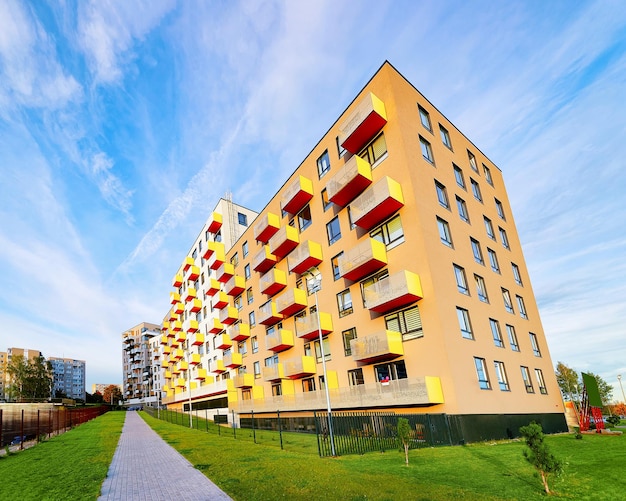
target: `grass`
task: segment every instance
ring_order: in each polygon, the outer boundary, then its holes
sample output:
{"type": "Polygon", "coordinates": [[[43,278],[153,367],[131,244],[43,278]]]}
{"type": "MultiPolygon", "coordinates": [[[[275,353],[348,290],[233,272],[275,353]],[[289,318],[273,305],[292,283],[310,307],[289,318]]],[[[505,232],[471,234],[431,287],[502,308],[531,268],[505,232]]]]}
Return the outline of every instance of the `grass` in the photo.
{"type": "MultiPolygon", "coordinates": [[[[546,499],[541,483],[532,467],[522,456],[523,443],[518,441],[473,444],[460,447],[445,447],[410,450],[410,466],[404,466],[404,453],[399,449],[386,452],[321,459],[317,454],[316,438],[310,435],[284,434],[285,450],[252,443],[247,436],[251,430],[237,430],[237,441],[229,433],[218,436],[160,421],[142,413],[145,420],[166,440],[207,476],[236,500],[306,499],[379,500],[405,499],[420,500],[523,500],[546,499]]],[[[623,474],[626,463],[626,436],[587,436],[577,441],[572,434],[547,437],[547,442],[555,454],[566,462],[565,473],[550,483],[558,499],[592,500],[623,499],[626,488],[626,478],[623,474]]]]}
{"type": "Polygon", "coordinates": [[[99,496],[101,485],[106,476],[118,442],[125,416],[124,412],[109,412],[72,430],[43,442],[29,449],[0,458],[0,500],[95,500],[99,496]]]}

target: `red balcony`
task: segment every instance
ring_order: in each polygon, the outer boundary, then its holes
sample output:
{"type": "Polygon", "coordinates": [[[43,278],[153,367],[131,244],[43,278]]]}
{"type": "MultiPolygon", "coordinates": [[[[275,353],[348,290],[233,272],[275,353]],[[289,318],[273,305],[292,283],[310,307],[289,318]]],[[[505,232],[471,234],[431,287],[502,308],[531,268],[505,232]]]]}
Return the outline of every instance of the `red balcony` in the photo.
{"type": "Polygon", "coordinates": [[[287,281],[287,277],[284,271],[274,268],[269,271],[260,277],[259,282],[259,287],[262,293],[271,297],[286,287],[287,281]]]}
{"type": "Polygon", "coordinates": [[[195,261],[193,257],[189,256],[188,256],[184,259],[183,263],[182,268],[185,273],[186,273],[191,266],[195,265],[195,261]]]}
{"type": "Polygon", "coordinates": [[[197,298],[197,293],[196,289],[192,287],[188,287],[184,294],[184,298],[186,302],[190,302],[193,299],[197,298]]]}
{"type": "Polygon", "coordinates": [[[280,226],[280,219],[278,215],[269,212],[264,215],[259,216],[253,230],[255,239],[266,244],[269,240],[278,230],[280,226]]]}
{"type": "Polygon", "coordinates": [[[405,270],[403,270],[365,287],[364,290],[365,302],[368,309],[377,313],[385,313],[395,309],[403,307],[422,299],[423,295],[419,275],[405,270]]]}
{"type": "Polygon", "coordinates": [[[216,271],[216,277],[219,282],[224,283],[228,282],[232,278],[234,274],[234,267],[232,264],[224,262],[216,271]]]}
{"type": "Polygon", "coordinates": [[[184,312],[184,308],[185,310],[183,303],[176,303],[172,309],[172,310],[174,314],[179,315],[184,312]]]}
{"type": "Polygon", "coordinates": [[[209,232],[214,234],[218,232],[222,225],[223,219],[223,215],[217,212],[213,212],[208,220],[207,229],[209,232]]]}
{"type": "Polygon", "coordinates": [[[283,319],[283,315],[277,312],[276,304],[272,299],[259,308],[258,322],[263,325],[270,326],[275,324],[283,319]]]}
{"type": "Polygon", "coordinates": [[[180,331],[176,331],[176,334],[175,339],[177,343],[183,343],[187,338],[186,333],[181,329],[180,331]]]}
{"type": "Polygon", "coordinates": [[[294,346],[294,336],[292,330],[282,329],[278,329],[274,332],[266,335],[266,349],[267,349],[276,353],[284,351],[294,346]]]}
{"type": "Polygon", "coordinates": [[[237,321],[239,317],[239,313],[237,308],[229,306],[227,306],[219,311],[219,319],[222,324],[226,325],[230,325],[237,321]]]}
{"type": "Polygon", "coordinates": [[[193,354],[191,354],[191,360],[188,362],[192,365],[195,366],[201,363],[201,357],[199,354],[195,353],[193,354]]]}
{"type": "Polygon", "coordinates": [[[343,166],[327,183],[327,193],[330,201],[339,206],[344,207],[365,190],[372,182],[372,174],[370,164],[365,160],[357,155],[353,155],[343,166]]]}
{"type": "Polygon", "coordinates": [[[275,255],[278,260],[282,259],[294,249],[299,244],[299,239],[298,230],[294,227],[288,225],[283,227],[273,235],[269,242],[270,252],[275,255]]]}
{"type": "Polygon", "coordinates": [[[356,281],[371,273],[380,269],[387,264],[387,260],[386,247],[384,243],[372,238],[369,238],[361,242],[355,247],[346,250],[338,261],[340,273],[343,278],[352,281],[356,281]]]}
{"type": "Polygon", "coordinates": [[[194,338],[192,345],[197,346],[203,345],[205,341],[205,336],[204,334],[200,332],[196,332],[194,338]]]}
{"type": "Polygon", "coordinates": [[[263,273],[267,271],[275,265],[277,261],[277,258],[270,251],[269,245],[264,245],[257,253],[252,260],[251,264],[253,269],[258,272],[263,273]]]}
{"type": "Polygon", "coordinates": [[[307,296],[306,291],[298,288],[292,288],[283,293],[275,299],[277,311],[286,318],[291,316],[297,312],[307,308],[307,296]]]}
{"type": "Polygon", "coordinates": [[[365,364],[390,360],[400,357],[404,354],[403,349],[402,334],[399,332],[386,330],[368,335],[359,337],[350,341],[352,359],[357,362],[365,364]]]}
{"type": "Polygon", "coordinates": [[[354,200],[350,206],[352,219],[353,223],[362,228],[370,231],[377,224],[388,218],[400,209],[404,204],[401,186],[397,181],[385,176],[362,193],[359,197],[354,200]]]}
{"type": "Polygon", "coordinates": [[[172,354],[172,358],[175,360],[179,360],[183,359],[184,355],[184,353],[182,349],[175,349],[172,354]]]}
{"type": "Polygon", "coordinates": [[[284,361],[283,364],[284,376],[289,379],[298,379],[310,376],[316,374],[316,364],[313,356],[300,356],[284,361]]]}
{"type": "Polygon", "coordinates": [[[209,241],[205,243],[207,246],[202,255],[202,257],[206,260],[208,260],[212,255],[215,251],[216,249],[224,245],[220,242],[213,241],[209,241]]]}
{"type": "Polygon", "coordinates": [[[183,282],[183,276],[180,274],[176,274],[173,279],[172,282],[172,286],[176,288],[177,288],[181,286],[183,282]]]}
{"type": "Polygon", "coordinates": [[[178,332],[182,331],[182,323],[178,320],[174,321],[173,321],[171,325],[171,330],[174,332],[178,332]]]}
{"type": "Polygon", "coordinates": [[[262,376],[264,381],[269,382],[278,381],[285,378],[284,374],[283,365],[279,363],[274,365],[270,366],[263,367],[262,372],[262,376]]]}
{"type": "Polygon", "coordinates": [[[189,267],[187,271],[186,278],[188,281],[195,282],[198,278],[200,275],[200,270],[198,266],[193,265],[189,267]]]}
{"type": "Polygon", "coordinates": [[[215,270],[219,269],[226,261],[224,245],[221,242],[219,247],[218,245],[208,261],[210,269],[215,270]]]}
{"type": "Polygon", "coordinates": [[[212,334],[216,334],[224,330],[224,325],[216,318],[210,318],[207,323],[207,328],[208,332],[212,334]]]}
{"type": "Polygon", "coordinates": [[[201,300],[196,298],[197,299],[193,299],[190,303],[190,311],[191,313],[195,313],[199,312],[202,308],[202,302],[201,300]]]}
{"type": "Polygon", "coordinates": [[[313,340],[318,339],[320,327],[321,326],[322,337],[333,331],[332,318],[330,314],[325,312],[319,312],[320,322],[318,323],[318,314],[312,314],[305,317],[296,318],[295,324],[297,337],[302,339],[313,340]]]}
{"type": "Polygon", "coordinates": [[[218,349],[226,349],[231,347],[232,346],[232,342],[229,337],[225,334],[220,334],[215,337],[215,348],[218,349]]]}
{"type": "Polygon", "coordinates": [[[168,343],[168,341],[167,336],[164,335],[160,337],[160,344],[163,345],[167,345],[168,343]]]}
{"type": "Polygon", "coordinates": [[[243,359],[242,354],[238,353],[232,353],[223,356],[223,361],[225,367],[232,369],[240,367],[242,364],[243,359]]]}
{"type": "Polygon", "coordinates": [[[250,324],[240,322],[233,325],[226,330],[230,338],[233,342],[237,342],[245,340],[250,337],[250,324]]]}
{"type": "Polygon", "coordinates": [[[181,300],[180,295],[179,293],[175,292],[170,292],[170,302],[171,304],[175,304],[181,300]]]}
{"type": "Polygon", "coordinates": [[[185,331],[189,334],[194,333],[196,333],[199,329],[198,321],[194,319],[190,319],[186,321],[185,331]]]}
{"type": "Polygon", "coordinates": [[[322,254],[322,246],[318,243],[311,240],[307,240],[298,246],[299,247],[288,256],[288,267],[290,272],[301,274],[313,267],[321,263],[323,259],[322,254]]]}
{"type": "Polygon", "coordinates": [[[230,278],[228,282],[226,282],[224,289],[227,294],[234,297],[242,293],[245,289],[245,278],[239,275],[235,275],[230,278]]]}
{"type": "Polygon", "coordinates": [[[215,293],[219,291],[220,289],[220,283],[216,280],[213,278],[209,278],[206,283],[206,288],[205,294],[208,296],[215,296],[215,293]]]}
{"type": "Polygon", "coordinates": [[[357,106],[352,112],[344,121],[340,127],[340,144],[348,151],[354,154],[358,153],[383,127],[387,122],[387,118],[384,103],[372,93],[369,93],[357,106]]]}
{"type": "Polygon", "coordinates": [[[220,310],[229,304],[229,296],[223,291],[219,291],[213,298],[212,306],[214,310],[215,309],[220,310]]]}
{"type": "Polygon", "coordinates": [[[303,176],[299,175],[288,187],[286,187],[281,197],[281,207],[286,213],[295,214],[301,210],[313,197],[313,184],[311,180],[303,176]]]}

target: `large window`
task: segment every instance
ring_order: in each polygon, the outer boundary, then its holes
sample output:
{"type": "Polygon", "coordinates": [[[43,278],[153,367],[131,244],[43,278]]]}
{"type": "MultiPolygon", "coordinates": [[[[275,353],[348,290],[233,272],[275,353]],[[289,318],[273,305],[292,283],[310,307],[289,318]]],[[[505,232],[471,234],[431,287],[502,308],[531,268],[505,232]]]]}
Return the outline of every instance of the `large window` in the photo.
{"type": "Polygon", "coordinates": [[[423,157],[425,159],[432,164],[434,164],[434,157],[433,155],[431,146],[429,142],[421,136],[419,136],[420,144],[423,157]]]}
{"type": "Polygon", "coordinates": [[[476,287],[478,297],[480,301],[487,303],[489,302],[488,296],[485,283],[483,277],[475,274],[474,276],[476,287]]]}
{"type": "Polygon", "coordinates": [[[543,394],[547,394],[547,389],[543,375],[543,374],[541,369],[535,369],[535,373],[540,393],[543,394]]]}
{"type": "Polygon", "coordinates": [[[364,159],[374,168],[377,163],[387,156],[387,147],[385,138],[383,133],[382,133],[374,139],[370,144],[359,153],[359,156],[364,159]]]}
{"type": "Polygon", "coordinates": [[[465,269],[455,264],[453,266],[455,277],[457,288],[458,291],[464,294],[469,295],[469,291],[466,278],[465,269]]]}
{"type": "Polygon", "coordinates": [[[441,139],[443,143],[443,144],[451,150],[452,150],[452,145],[450,137],[448,132],[446,128],[441,125],[439,126],[440,130],[441,139]]]}
{"type": "Polygon", "coordinates": [[[519,345],[516,333],[514,326],[506,324],[506,328],[507,334],[510,346],[513,351],[520,351],[519,345]]]}
{"type": "Polygon", "coordinates": [[[338,307],[339,317],[343,317],[353,313],[353,306],[352,301],[351,294],[349,289],[345,289],[345,290],[337,294],[337,301],[338,307]]]}
{"type": "Polygon", "coordinates": [[[357,338],[357,333],[356,328],[352,328],[343,331],[342,334],[344,349],[344,356],[351,356],[351,348],[350,341],[357,338]]]}
{"type": "Polygon", "coordinates": [[[348,371],[348,375],[349,385],[352,386],[363,385],[364,383],[363,371],[362,368],[356,368],[358,369],[353,369],[348,371]]]}
{"type": "Polygon", "coordinates": [[[377,381],[383,383],[395,380],[405,379],[408,377],[404,360],[386,363],[374,366],[374,370],[377,381]]]}
{"type": "Polygon", "coordinates": [[[470,178],[470,182],[472,187],[472,192],[476,200],[477,200],[482,203],[482,196],[478,182],[476,181],[472,178],[470,178]]]}
{"type": "Polygon", "coordinates": [[[532,351],[533,349],[533,354],[537,357],[541,357],[541,352],[539,347],[537,338],[536,334],[532,333],[529,333],[531,343],[532,351]]]}
{"type": "Polygon", "coordinates": [[[404,242],[404,234],[400,215],[397,215],[390,220],[382,224],[370,232],[370,237],[371,237],[382,242],[386,245],[387,250],[389,250],[404,242]]]}
{"type": "Polygon", "coordinates": [[[323,210],[325,211],[331,206],[332,202],[330,202],[327,190],[325,187],[321,192],[321,197],[323,206],[323,210]]]}
{"type": "Polygon", "coordinates": [[[421,123],[425,129],[432,132],[432,128],[430,118],[428,113],[422,106],[418,105],[418,107],[420,118],[421,123]]]}
{"type": "Polygon", "coordinates": [[[461,168],[454,164],[453,165],[454,172],[455,178],[457,183],[461,188],[466,189],[465,181],[464,178],[463,173],[461,168]]]}
{"type": "Polygon", "coordinates": [[[485,216],[484,215],[484,220],[486,232],[488,237],[493,240],[495,240],[496,239],[495,234],[491,220],[485,216]]]}
{"type": "Polygon", "coordinates": [[[386,328],[388,330],[399,332],[402,334],[403,341],[405,341],[423,336],[422,322],[418,306],[416,305],[408,309],[385,316],[386,328]]]}
{"type": "Polygon", "coordinates": [[[476,262],[482,265],[484,265],[484,261],[480,244],[476,239],[470,237],[470,241],[473,255],[476,262]]]}
{"type": "Polygon", "coordinates": [[[329,157],[327,149],[317,160],[317,165],[318,175],[320,179],[330,170],[330,162],[329,157]]]}
{"type": "Polygon", "coordinates": [[[530,373],[528,367],[522,366],[521,367],[520,366],[521,370],[522,377],[527,393],[535,393],[534,389],[530,375],[530,373]]]}
{"type": "Polygon", "coordinates": [[[437,181],[435,181],[435,185],[436,189],[437,197],[438,200],[440,205],[447,209],[449,209],[449,203],[447,194],[445,186],[437,181]]]}
{"type": "Polygon", "coordinates": [[[474,339],[468,310],[458,307],[456,308],[459,325],[461,332],[463,338],[470,339],[474,339]]]}
{"type": "Polygon", "coordinates": [[[499,347],[504,348],[504,343],[501,332],[499,322],[494,319],[489,319],[490,323],[490,326],[495,346],[499,347]]]}
{"type": "Polygon", "coordinates": [[[338,155],[339,159],[340,158],[345,154],[347,150],[341,146],[338,135],[336,138],[336,143],[338,155]]]}
{"type": "Polygon", "coordinates": [[[480,389],[490,390],[491,386],[487,370],[486,363],[484,358],[474,357],[475,366],[479,385],[480,389]]]}
{"type": "Polygon", "coordinates": [[[326,226],[329,245],[330,245],[337,241],[341,238],[341,233],[339,220],[338,216],[334,217],[326,226]]]}
{"type": "Polygon", "coordinates": [[[503,288],[501,289],[502,293],[503,301],[505,309],[508,313],[510,313],[514,314],[514,311],[512,302],[510,294],[508,290],[503,288]]]}
{"type": "Polygon", "coordinates": [[[251,347],[252,353],[257,353],[259,348],[257,336],[254,336],[250,338],[251,340],[251,347]]]}
{"type": "Polygon", "coordinates": [[[494,366],[498,382],[499,387],[501,391],[510,391],[510,389],[504,363],[500,361],[494,361],[494,366]]]}
{"type": "Polygon", "coordinates": [[[452,247],[452,239],[448,223],[444,220],[438,217],[437,218],[437,224],[441,242],[445,245],[452,247]]]}
{"type": "Polygon", "coordinates": [[[520,312],[520,316],[525,319],[528,319],[528,316],[526,310],[524,301],[522,297],[516,294],[516,298],[519,312],[520,312]]]}
{"type": "Polygon", "coordinates": [[[466,204],[464,200],[458,196],[456,196],[457,207],[458,209],[459,215],[461,219],[462,220],[468,223],[470,222],[469,219],[469,215],[468,210],[466,204]]]}

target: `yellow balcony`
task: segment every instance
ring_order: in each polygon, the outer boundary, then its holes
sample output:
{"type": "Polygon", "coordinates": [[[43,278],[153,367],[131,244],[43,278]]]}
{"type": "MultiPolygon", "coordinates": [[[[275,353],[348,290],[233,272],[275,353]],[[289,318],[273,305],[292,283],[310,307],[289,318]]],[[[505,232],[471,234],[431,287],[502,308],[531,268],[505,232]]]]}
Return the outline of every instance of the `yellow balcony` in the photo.
{"type": "Polygon", "coordinates": [[[354,154],[358,153],[384,126],[387,122],[387,118],[384,103],[377,97],[373,94],[369,92],[359,103],[356,107],[340,126],[339,142],[343,148],[354,154]]]}
{"type": "Polygon", "coordinates": [[[341,207],[345,207],[349,203],[372,183],[372,173],[370,164],[365,160],[357,155],[353,155],[344,165],[327,183],[327,194],[330,201],[341,207]]]}
{"type": "Polygon", "coordinates": [[[252,260],[251,265],[253,269],[258,272],[263,273],[267,271],[275,265],[277,261],[277,258],[270,251],[269,245],[264,245],[255,255],[252,260]]]}
{"type": "Polygon", "coordinates": [[[419,275],[405,270],[404,270],[387,277],[364,288],[365,303],[368,309],[377,313],[384,313],[410,304],[422,299],[423,295],[419,275]]]}
{"type": "Polygon", "coordinates": [[[167,345],[168,343],[168,339],[166,335],[162,335],[161,337],[160,335],[160,344],[163,345],[167,345]]]}
{"type": "Polygon", "coordinates": [[[208,379],[206,378],[210,378],[211,377],[207,375],[207,370],[203,368],[199,369],[197,369],[194,379],[200,380],[202,381],[208,379]]]}
{"type": "Polygon", "coordinates": [[[204,334],[200,332],[196,332],[194,338],[192,345],[196,346],[203,345],[205,341],[205,336],[204,334]]]}
{"type": "Polygon", "coordinates": [[[215,234],[219,231],[222,225],[223,221],[223,217],[221,213],[216,212],[212,212],[207,224],[207,230],[211,233],[215,234]]]}
{"type": "Polygon", "coordinates": [[[186,333],[182,331],[177,331],[175,338],[178,343],[181,343],[185,341],[186,339],[186,333]]]}
{"type": "Polygon", "coordinates": [[[219,311],[219,319],[222,324],[226,325],[230,325],[237,321],[239,317],[239,313],[237,308],[229,306],[227,306],[219,311]]]}
{"type": "Polygon", "coordinates": [[[275,324],[279,321],[283,319],[282,314],[278,313],[275,302],[271,300],[266,303],[259,308],[258,318],[258,322],[263,325],[269,326],[275,324]]]}
{"type": "Polygon", "coordinates": [[[175,304],[172,310],[173,310],[174,314],[179,315],[184,312],[184,308],[185,310],[183,303],[179,303],[181,302],[175,304]]]}
{"type": "Polygon", "coordinates": [[[352,281],[357,281],[366,276],[383,267],[387,264],[387,260],[386,247],[384,243],[372,238],[368,238],[352,248],[345,250],[343,254],[338,261],[340,273],[343,278],[352,281]]]}
{"type": "Polygon", "coordinates": [[[353,360],[360,363],[367,364],[376,362],[380,362],[397,358],[404,354],[403,349],[402,334],[399,332],[385,330],[351,340],[350,345],[353,360]]]}
{"type": "Polygon", "coordinates": [[[164,373],[164,377],[167,379],[171,379],[172,377],[172,372],[170,371],[165,371],[164,373]]]}
{"type": "Polygon", "coordinates": [[[322,336],[325,336],[333,331],[332,318],[330,314],[325,312],[319,312],[320,322],[318,323],[318,314],[312,314],[305,317],[296,318],[295,324],[297,337],[302,339],[313,340],[319,338],[319,331],[321,325],[322,336]]]}
{"type": "Polygon", "coordinates": [[[171,327],[171,323],[179,318],[179,314],[175,313],[173,307],[170,311],[169,316],[170,325],[171,327]]]}
{"type": "Polygon", "coordinates": [[[300,356],[289,359],[283,362],[284,376],[289,379],[299,379],[316,374],[316,364],[313,356],[300,356]]]}
{"type": "Polygon", "coordinates": [[[223,360],[219,359],[215,361],[215,366],[212,371],[213,373],[218,374],[224,373],[227,370],[224,364],[223,360]]]}
{"type": "Polygon", "coordinates": [[[175,336],[175,332],[173,330],[169,329],[166,332],[167,337],[170,338],[174,338],[175,336]]]}
{"type": "Polygon", "coordinates": [[[175,304],[181,300],[180,295],[178,292],[170,292],[170,302],[171,304],[175,304]]]}
{"type": "Polygon", "coordinates": [[[274,365],[266,367],[263,367],[262,372],[262,376],[264,381],[269,382],[277,381],[285,378],[283,364],[279,363],[274,365]]]}
{"type": "Polygon", "coordinates": [[[237,388],[251,388],[254,384],[254,375],[246,373],[247,374],[241,374],[236,376],[232,378],[234,387],[237,388]]]}
{"type": "Polygon", "coordinates": [[[215,337],[215,348],[218,349],[226,349],[231,347],[232,346],[232,342],[229,337],[225,334],[220,334],[215,337]]]}
{"type": "Polygon", "coordinates": [[[166,333],[170,328],[170,321],[168,320],[164,321],[163,320],[162,327],[162,331],[166,333]]]}
{"type": "Polygon", "coordinates": [[[217,249],[224,245],[220,242],[213,241],[209,241],[207,242],[206,243],[207,247],[205,248],[203,253],[202,256],[205,260],[208,260],[212,255],[215,251],[217,249]]]}
{"type": "Polygon", "coordinates": [[[266,214],[258,217],[253,229],[255,240],[267,243],[269,240],[278,230],[280,226],[280,220],[279,216],[268,211],[266,214]]]}
{"type": "Polygon", "coordinates": [[[197,365],[201,363],[201,355],[196,353],[192,354],[191,355],[191,360],[188,362],[192,365],[197,365]]]}
{"type": "Polygon", "coordinates": [[[243,363],[243,359],[242,354],[238,353],[231,353],[224,356],[223,360],[224,362],[224,366],[231,369],[240,367],[243,363]]]}
{"type": "Polygon", "coordinates": [[[196,289],[192,287],[188,287],[186,291],[185,290],[184,298],[186,302],[190,302],[193,299],[197,298],[197,293],[196,289]]]}
{"type": "Polygon", "coordinates": [[[184,351],[181,349],[175,349],[172,354],[172,358],[175,360],[179,360],[183,358],[184,356],[184,351]]]}
{"type": "Polygon", "coordinates": [[[171,353],[171,347],[166,345],[164,347],[163,345],[162,352],[165,357],[171,353]]]}
{"type": "Polygon", "coordinates": [[[283,271],[275,268],[270,270],[259,278],[259,287],[262,293],[271,297],[286,287],[287,281],[287,274],[283,271]]]}
{"type": "Polygon", "coordinates": [[[223,291],[219,291],[213,298],[212,305],[213,309],[218,309],[218,310],[223,308],[229,304],[230,300],[229,296],[223,291]]]}
{"type": "Polygon", "coordinates": [[[193,265],[188,268],[186,275],[186,278],[188,281],[195,282],[198,278],[200,275],[200,270],[198,266],[193,265]]]}
{"type": "Polygon", "coordinates": [[[178,378],[176,381],[176,387],[179,388],[185,388],[186,386],[186,379],[184,378],[178,378]]]}
{"type": "Polygon", "coordinates": [[[226,283],[233,277],[234,273],[234,266],[229,263],[225,262],[216,270],[216,277],[218,281],[222,283],[226,283]]]}
{"type": "Polygon", "coordinates": [[[199,312],[202,308],[202,304],[201,300],[196,298],[197,299],[193,299],[190,303],[190,311],[191,313],[195,313],[199,312]]]}
{"type": "Polygon", "coordinates": [[[207,326],[208,332],[212,334],[216,334],[224,330],[224,325],[216,318],[210,318],[207,322],[207,326]]]}
{"type": "Polygon", "coordinates": [[[171,330],[177,333],[181,331],[182,331],[182,325],[181,321],[177,320],[175,321],[173,321],[171,325],[171,330]]]}
{"type": "Polygon", "coordinates": [[[176,288],[177,288],[181,286],[183,282],[183,276],[180,274],[176,274],[173,279],[172,282],[172,286],[176,288]]]}
{"type": "Polygon", "coordinates": [[[284,351],[294,346],[294,336],[292,330],[283,329],[279,329],[274,332],[266,335],[266,349],[267,349],[276,353],[284,351]]]}
{"type": "Polygon", "coordinates": [[[181,360],[178,365],[179,365],[179,367],[180,371],[185,372],[188,370],[188,362],[183,360],[181,360]]]}
{"type": "Polygon", "coordinates": [[[180,370],[179,366],[172,366],[172,364],[170,364],[171,368],[171,371],[173,376],[177,376],[181,374],[181,370],[180,370]]]}
{"type": "Polygon", "coordinates": [[[245,279],[243,276],[233,275],[226,283],[224,289],[227,294],[234,297],[242,293],[245,289],[245,279]]]}
{"type": "Polygon", "coordinates": [[[307,296],[306,291],[298,288],[292,288],[283,293],[275,299],[277,311],[286,318],[307,307],[307,296]]]}
{"type": "Polygon", "coordinates": [[[353,223],[366,230],[370,230],[379,223],[388,218],[400,209],[404,204],[401,186],[398,182],[387,176],[385,176],[366,190],[354,200],[350,206],[352,219],[353,223]]]}
{"type": "Polygon", "coordinates": [[[186,321],[186,326],[185,331],[189,334],[191,334],[196,333],[199,329],[199,325],[197,320],[193,319],[190,319],[186,321]]]}
{"type": "Polygon", "coordinates": [[[215,249],[208,261],[209,265],[209,269],[216,270],[226,261],[224,244],[220,242],[220,245],[215,247],[215,249]]]}
{"type": "Polygon", "coordinates": [[[233,325],[226,330],[230,338],[233,342],[237,342],[245,340],[250,337],[250,324],[240,322],[233,325]]]}
{"type": "Polygon", "coordinates": [[[322,253],[322,247],[319,243],[309,240],[307,240],[298,246],[288,257],[288,267],[290,272],[300,274],[321,263],[323,258],[322,253]]]}
{"type": "Polygon", "coordinates": [[[270,252],[275,255],[278,260],[282,259],[294,249],[299,244],[299,238],[298,231],[295,227],[287,225],[283,227],[272,236],[269,242],[270,252]]]}
{"type": "Polygon", "coordinates": [[[207,282],[205,294],[212,297],[213,296],[219,291],[220,291],[220,282],[213,278],[209,278],[207,282]]]}
{"type": "Polygon", "coordinates": [[[281,197],[281,207],[286,213],[295,214],[301,210],[313,197],[313,183],[309,178],[299,175],[290,185],[286,187],[281,197]]]}

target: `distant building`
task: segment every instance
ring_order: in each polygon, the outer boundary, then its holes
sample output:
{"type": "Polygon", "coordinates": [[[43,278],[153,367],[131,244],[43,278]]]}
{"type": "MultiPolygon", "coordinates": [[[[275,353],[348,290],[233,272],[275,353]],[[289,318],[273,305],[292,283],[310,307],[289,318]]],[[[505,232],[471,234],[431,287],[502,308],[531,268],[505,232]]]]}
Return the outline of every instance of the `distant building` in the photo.
{"type": "Polygon", "coordinates": [[[144,322],[122,333],[123,382],[123,386],[122,393],[125,401],[129,401],[133,399],[139,399],[144,400],[152,396],[153,389],[152,384],[152,354],[150,344],[150,340],[154,337],[160,335],[160,325],[144,322]]]}
{"type": "Polygon", "coordinates": [[[53,385],[52,398],[56,395],[57,391],[64,393],[66,397],[78,400],[86,400],[85,382],[86,372],[86,364],[84,360],[77,360],[69,358],[63,358],[51,357],[47,359],[51,363],[53,372],[53,385]]]}
{"type": "Polygon", "coordinates": [[[6,393],[6,389],[11,383],[11,376],[6,372],[6,368],[11,361],[12,357],[20,355],[24,356],[28,361],[36,358],[42,356],[42,352],[36,350],[12,347],[13,348],[8,348],[6,352],[0,352],[0,401],[9,399],[9,397],[6,393]]]}
{"type": "Polygon", "coordinates": [[[113,386],[117,386],[120,390],[122,393],[123,389],[121,384],[107,383],[93,383],[91,389],[91,393],[92,395],[96,393],[97,392],[101,394],[102,395],[107,387],[113,385],[113,386]]]}

